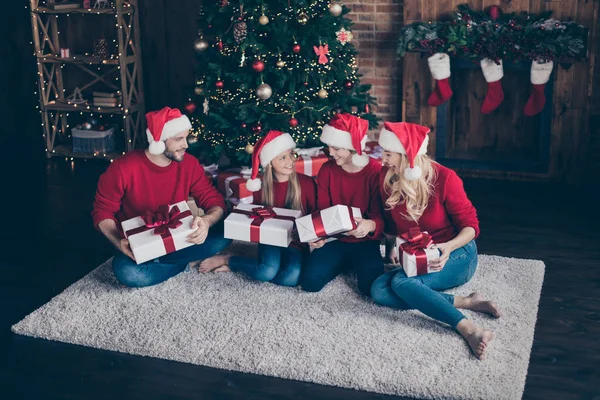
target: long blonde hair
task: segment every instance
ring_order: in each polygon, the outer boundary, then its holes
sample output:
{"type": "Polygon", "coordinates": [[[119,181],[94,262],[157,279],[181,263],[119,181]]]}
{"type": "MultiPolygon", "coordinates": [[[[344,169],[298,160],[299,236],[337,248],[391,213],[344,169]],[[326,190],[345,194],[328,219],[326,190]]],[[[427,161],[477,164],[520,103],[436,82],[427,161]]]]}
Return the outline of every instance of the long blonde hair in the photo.
{"type": "MultiPolygon", "coordinates": [[[[299,180],[296,171],[293,171],[289,178],[285,202],[285,208],[295,210],[299,210],[303,211],[301,199],[301,192],[299,180]]],[[[274,175],[274,169],[270,163],[264,168],[262,180],[262,199],[265,206],[269,207],[273,207],[274,199],[273,187],[274,175]]]]}
{"type": "Polygon", "coordinates": [[[419,166],[422,171],[422,175],[419,179],[412,181],[407,180],[404,176],[404,169],[410,166],[406,155],[401,154],[400,168],[395,170],[389,169],[384,179],[384,192],[390,196],[385,202],[386,209],[392,209],[399,204],[406,204],[407,213],[404,217],[408,220],[418,222],[428,204],[430,198],[434,191],[434,186],[436,178],[436,172],[433,166],[433,160],[426,155],[417,156],[415,159],[415,166],[419,166]]]}

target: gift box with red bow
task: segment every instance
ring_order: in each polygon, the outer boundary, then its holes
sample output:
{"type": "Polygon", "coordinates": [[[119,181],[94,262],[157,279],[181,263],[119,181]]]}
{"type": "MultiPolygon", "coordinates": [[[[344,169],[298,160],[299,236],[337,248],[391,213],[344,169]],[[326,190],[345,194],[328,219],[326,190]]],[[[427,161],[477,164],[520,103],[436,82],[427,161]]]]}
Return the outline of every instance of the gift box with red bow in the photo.
{"type": "Polygon", "coordinates": [[[248,204],[252,202],[253,198],[252,192],[249,191],[246,186],[246,182],[250,175],[245,173],[245,171],[237,170],[227,170],[229,171],[219,172],[217,179],[217,188],[220,193],[224,195],[225,199],[232,204],[248,204]]]}
{"type": "Polygon", "coordinates": [[[297,173],[301,173],[315,178],[318,174],[321,168],[330,158],[323,152],[321,148],[313,148],[311,149],[297,149],[296,152],[298,154],[298,158],[295,163],[295,169],[297,173]]]}
{"type": "Polygon", "coordinates": [[[149,212],[144,215],[123,221],[121,224],[125,236],[128,240],[136,262],[139,264],[193,245],[194,244],[187,241],[187,236],[195,230],[191,227],[194,217],[188,206],[186,200],[172,205],[166,205],[159,207],[158,211],[153,213],[149,212]]]}
{"type": "Polygon", "coordinates": [[[409,277],[420,275],[424,275],[430,273],[439,271],[430,271],[428,267],[428,261],[436,259],[440,256],[439,250],[435,246],[430,235],[426,232],[422,232],[418,227],[408,229],[410,230],[396,238],[396,250],[400,261],[405,273],[409,277]]]}
{"type": "Polygon", "coordinates": [[[295,220],[302,215],[302,211],[260,206],[249,204],[239,204],[224,221],[224,237],[241,241],[259,243],[282,247],[288,247],[292,240],[292,234],[295,220]]]}
{"type": "Polygon", "coordinates": [[[333,238],[357,228],[356,218],[362,218],[362,214],[359,208],[340,205],[336,205],[313,213],[296,220],[296,225],[300,242],[313,242],[322,239],[328,239],[333,238]]]}

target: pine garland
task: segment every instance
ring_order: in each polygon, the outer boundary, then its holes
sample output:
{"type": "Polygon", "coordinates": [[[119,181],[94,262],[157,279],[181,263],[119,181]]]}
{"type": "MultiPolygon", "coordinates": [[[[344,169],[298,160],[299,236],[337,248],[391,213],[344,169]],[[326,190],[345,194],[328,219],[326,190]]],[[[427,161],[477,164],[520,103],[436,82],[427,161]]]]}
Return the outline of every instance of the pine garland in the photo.
{"type": "Polygon", "coordinates": [[[470,59],[477,61],[486,57],[497,62],[501,60],[545,60],[559,61],[569,59],[576,61],[586,58],[586,46],[587,30],[583,26],[572,21],[562,21],[551,18],[551,12],[539,14],[523,13],[501,14],[495,21],[487,13],[472,11],[467,4],[458,6],[451,19],[431,22],[417,22],[405,27],[401,32],[397,51],[398,57],[403,57],[406,52],[447,53],[453,56],[470,59]]]}

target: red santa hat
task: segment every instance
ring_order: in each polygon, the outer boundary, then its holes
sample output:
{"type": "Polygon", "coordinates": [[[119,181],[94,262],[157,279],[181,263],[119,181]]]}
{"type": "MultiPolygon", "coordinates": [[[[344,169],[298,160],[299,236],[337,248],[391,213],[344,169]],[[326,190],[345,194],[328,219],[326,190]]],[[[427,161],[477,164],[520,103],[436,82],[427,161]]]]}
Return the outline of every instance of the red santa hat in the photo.
{"type": "Polygon", "coordinates": [[[366,166],[369,162],[369,156],[363,153],[365,149],[365,145],[368,140],[367,132],[368,130],[368,121],[353,115],[342,113],[334,116],[323,128],[320,140],[329,146],[357,151],[352,157],[352,163],[357,166],[366,166]]]}
{"type": "Polygon", "coordinates": [[[182,114],[179,109],[173,109],[169,107],[165,107],[157,111],[151,111],[146,114],[147,128],[146,132],[149,144],[149,153],[156,155],[163,154],[166,147],[164,141],[168,139],[192,128],[191,124],[187,116],[182,114]]]}
{"type": "Polygon", "coordinates": [[[379,137],[379,143],[382,148],[387,151],[405,154],[409,160],[410,166],[404,170],[404,177],[408,180],[415,180],[420,178],[422,173],[421,168],[415,165],[414,161],[417,156],[426,154],[429,139],[427,135],[431,130],[427,127],[418,124],[402,122],[385,122],[379,137]]]}
{"type": "Polygon", "coordinates": [[[294,149],[296,144],[290,134],[275,130],[271,130],[255,144],[252,156],[252,171],[251,178],[247,180],[246,188],[253,193],[261,189],[261,180],[258,176],[260,166],[265,167],[277,156],[287,150],[294,149]]]}

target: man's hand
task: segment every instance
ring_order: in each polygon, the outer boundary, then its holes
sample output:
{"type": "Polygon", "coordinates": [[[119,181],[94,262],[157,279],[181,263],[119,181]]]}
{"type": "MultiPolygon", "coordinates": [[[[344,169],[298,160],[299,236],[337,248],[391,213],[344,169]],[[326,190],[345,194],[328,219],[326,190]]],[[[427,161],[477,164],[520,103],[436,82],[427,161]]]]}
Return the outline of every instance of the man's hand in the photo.
{"type": "Polygon", "coordinates": [[[121,252],[135,261],[135,257],[132,252],[128,239],[121,239],[119,243],[119,249],[121,252]]]}
{"type": "Polygon", "coordinates": [[[325,245],[326,241],[325,239],[321,239],[314,242],[310,242],[309,245],[311,248],[316,249],[323,247],[325,245]]]}
{"type": "Polygon", "coordinates": [[[209,231],[210,225],[208,221],[202,217],[196,216],[192,222],[191,227],[197,229],[189,235],[188,234],[187,241],[195,244],[202,244],[206,239],[209,231]]]}
{"type": "Polygon", "coordinates": [[[374,221],[368,219],[356,218],[355,217],[355,221],[359,223],[358,224],[357,228],[346,233],[357,238],[365,238],[368,234],[376,229],[376,225],[374,221]]]}

